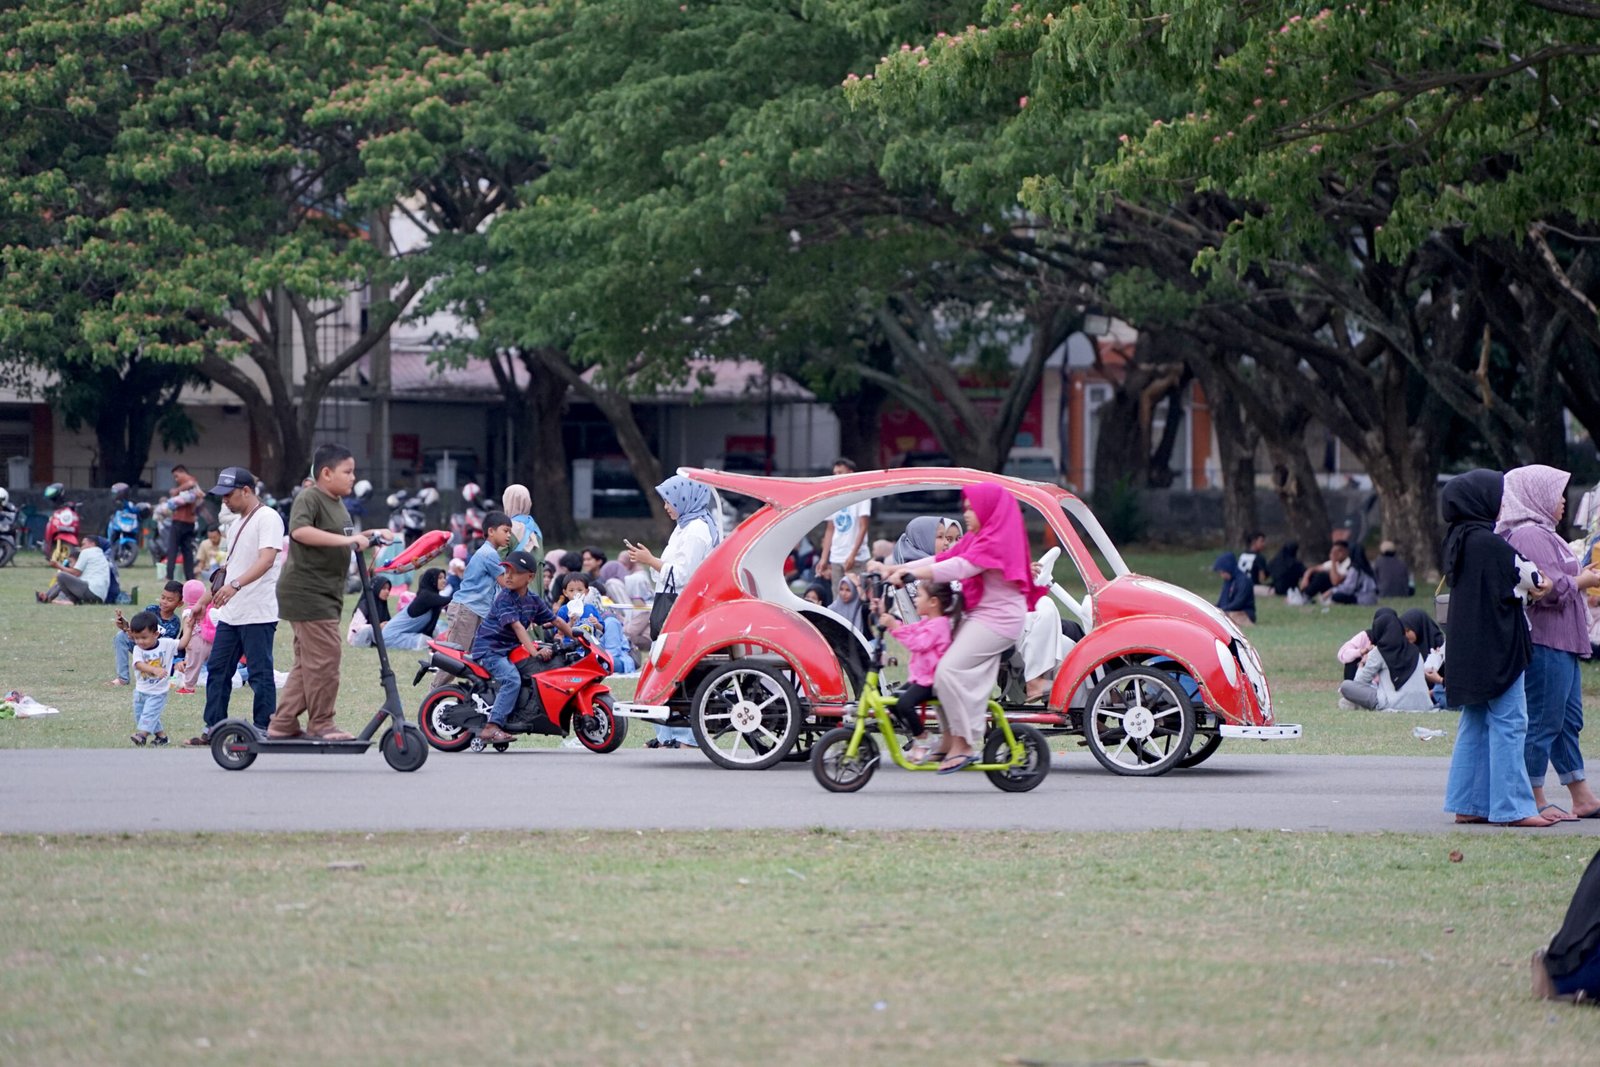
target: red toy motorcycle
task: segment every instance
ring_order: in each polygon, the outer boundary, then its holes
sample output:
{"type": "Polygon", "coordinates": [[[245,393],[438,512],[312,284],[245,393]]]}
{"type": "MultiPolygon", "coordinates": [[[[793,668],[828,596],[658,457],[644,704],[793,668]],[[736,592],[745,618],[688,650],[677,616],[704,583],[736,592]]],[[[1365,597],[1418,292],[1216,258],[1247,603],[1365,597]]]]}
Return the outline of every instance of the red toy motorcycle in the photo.
{"type": "MultiPolygon", "coordinates": [[[[614,701],[604,680],[613,670],[612,658],[579,630],[572,645],[556,648],[550,660],[542,660],[518,646],[508,657],[524,677],[518,702],[504,727],[507,733],[565,736],[573,732],[584,747],[598,753],[612,752],[626,740],[628,721],[615,715],[614,701]]],[[[430,691],[416,713],[427,742],[439,751],[482,750],[486,745],[477,735],[486,724],[494,702],[497,684],[492,675],[460,648],[437,640],[428,642],[432,657],[423,661],[413,684],[436,669],[452,675],[457,681],[430,691]]],[[[498,751],[506,751],[507,741],[492,745],[498,751]]]]}
{"type": "Polygon", "coordinates": [[[64,562],[70,554],[72,548],[78,546],[80,518],[77,503],[65,500],[65,487],[60,483],[52,483],[44,492],[45,499],[52,505],[53,509],[45,528],[43,549],[47,557],[57,562],[64,562]]]}

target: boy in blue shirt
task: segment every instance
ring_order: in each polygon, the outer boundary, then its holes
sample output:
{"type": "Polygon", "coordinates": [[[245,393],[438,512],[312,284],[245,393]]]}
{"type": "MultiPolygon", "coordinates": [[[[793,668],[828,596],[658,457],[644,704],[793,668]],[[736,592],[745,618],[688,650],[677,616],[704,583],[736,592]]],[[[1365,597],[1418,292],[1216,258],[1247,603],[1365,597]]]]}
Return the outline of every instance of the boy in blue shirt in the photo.
{"type": "Polygon", "coordinates": [[[502,565],[501,588],[478,629],[470,655],[496,679],[497,690],[489,721],[479,733],[479,739],[490,744],[514,740],[504,728],[518,701],[523,678],[517,666],[510,662],[509,654],[519,646],[541,659],[549,659],[553,653],[548,647],[540,649],[529,634],[528,627],[535,625],[552,626],[569,639],[573,633],[565,620],[559,618],[543,598],[528,589],[540,566],[529,552],[517,550],[510,553],[502,565]]]}
{"type": "MultiPolygon", "coordinates": [[[[488,614],[495,597],[500,590],[499,581],[502,572],[500,552],[510,544],[514,535],[511,518],[505,512],[495,511],[488,514],[484,519],[485,541],[469,559],[459,588],[453,596],[446,615],[447,629],[441,641],[465,650],[471,650],[481,622],[488,614]]],[[[433,684],[434,688],[450,683],[454,679],[446,672],[438,672],[433,684]]]]}

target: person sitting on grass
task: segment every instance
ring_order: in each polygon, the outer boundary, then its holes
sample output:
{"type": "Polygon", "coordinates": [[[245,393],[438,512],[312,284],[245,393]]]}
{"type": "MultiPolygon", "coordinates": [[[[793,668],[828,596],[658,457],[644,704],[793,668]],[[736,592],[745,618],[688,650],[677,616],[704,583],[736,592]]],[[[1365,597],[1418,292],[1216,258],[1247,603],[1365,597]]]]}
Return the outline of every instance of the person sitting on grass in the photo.
{"type": "Polygon", "coordinates": [[[532,555],[524,550],[513,550],[502,564],[501,588],[478,629],[471,651],[471,657],[495,678],[497,687],[489,722],[479,731],[479,738],[487,744],[505,743],[514,738],[504,729],[518,702],[522,681],[522,674],[508,656],[518,646],[542,660],[551,659],[552,649],[536,645],[528,629],[531,625],[552,626],[565,637],[571,638],[573,631],[564,619],[559,618],[542,597],[529,591],[529,584],[541,568],[532,555]]]}
{"type": "Polygon", "coordinates": [[[161,636],[157,616],[147,611],[140,611],[125,623],[118,614],[119,632],[125,625],[132,642],[132,668],[137,677],[134,687],[133,710],[136,729],[129,739],[133,744],[141,747],[152,741],[155,746],[166,746],[170,739],[163,729],[162,714],[168,699],[170,674],[179,650],[179,642],[176,638],[161,636]]]}
{"type": "Polygon", "coordinates": [[[1408,639],[1417,646],[1425,678],[1430,687],[1434,707],[1442,709],[1447,706],[1445,702],[1443,673],[1446,654],[1446,641],[1443,631],[1431,616],[1421,609],[1410,609],[1399,615],[1408,639]]]}
{"type": "Polygon", "coordinates": [[[176,691],[179,695],[194,695],[199,683],[199,677],[207,659],[215,636],[215,624],[210,619],[210,591],[204,582],[198,579],[190,579],[183,583],[182,599],[185,606],[182,615],[182,624],[179,636],[179,646],[183,653],[182,665],[179,674],[179,685],[176,691]]]}
{"type": "Polygon", "coordinates": [[[1372,625],[1365,633],[1372,648],[1363,657],[1354,678],[1341,683],[1339,689],[1341,698],[1358,708],[1373,710],[1431,712],[1436,710],[1417,645],[1409,639],[1401,619],[1391,608],[1383,607],[1375,612],[1372,625]]]}
{"type": "Polygon", "coordinates": [[[97,539],[91,538],[74,551],[66,564],[53,560],[46,560],[57,572],[53,581],[44,592],[36,593],[37,602],[67,605],[104,603],[110,590],[112,573],[110,563],[97,539]]]}
{"type": "Polygon", "coordinates": [[[1223,552],[1212,565],[1213,572],[1221,576],[1223,582],[1217,606],[1234,623],[1241,626],[1254,626],[1256,619],[1256,608],[1253,576],[1241,567],[1238,557],[1233,552],[1223,552]]]}
{"type": "Polygon", "coordinates": [[[196,551],[196,569],[199,577],[208,580],[212,572],[226,561],[226,550],[222,543],[222,532],[219,525],[212,525],[207,531],[204,539],[199,542],[196,551]]]}
{"type": "MultiPolygon", "coordinates": [[[[184,583],[174,580],[166,583],[157,603],[145,607],[142,611],[156,617],[160,637],[179,639],[181,635],[182,621],[178,610],[183,601],[184,583]]],[[[115,687],[130,685],[129,658],[134,645],[121,610],[117,608],[115,615],[117,630],[113,637],[116,677],[106,684],[115,687]]]]}

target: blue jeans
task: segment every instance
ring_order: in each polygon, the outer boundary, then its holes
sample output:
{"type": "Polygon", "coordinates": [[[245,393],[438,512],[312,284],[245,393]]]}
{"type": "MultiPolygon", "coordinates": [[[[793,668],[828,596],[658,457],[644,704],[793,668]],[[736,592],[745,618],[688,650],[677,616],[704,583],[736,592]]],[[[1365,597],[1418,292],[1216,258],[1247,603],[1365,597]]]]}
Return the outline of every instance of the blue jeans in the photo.
{"type": "Polygon", "coordinates": [[[158,694],[134,692],[133,709],[137,730],[146,733],[164,733],[161,719],[162,713],[168,701],[169,693],[165,691],[158,694]]]}
{"type": "Polygon", "coordinates": [[[119,629],[113,636],[114,651],[116,664],[116,676],[122,682],[126,683],[130,681],[130,669],[129,662],[134,643],[128,633],[119,629]]]}
{"type": "Polygon", "coordinates": [[[1570,995],[1583,991],[1591,997],[1600,997],[1600,950],[1591,953],[1578,969],[1571,974],[1561,977],[1551,977],[1557,994],[1570,995]]]}
{"type": "Polygon", "coordinates": [[[1532,659],[1525,676],[1528,722],[1525,750],[1526,767],[1531,787],[1542,789],[1548,766],[1553,763],[1563,786],[1587,778],[1578,738],[1583,726],[1583,700],[1580,661],[1575,654],[1535,644],[1532,659]]]}
{"type": "Polygon", "coordinates": [[[1444,810],[1456,814],[1482,817],[1497,823],[1514,822],[1537,815],[1526,769],[1524,747],[1528,721],[1523,679],[1520,675],[1503,693],[1487,702],[1465,705],[1462,709],[1447,782],[1444,810]]]}
{"type": "Polygon", "coordinates": [[[277,622],[236,625],[220,622],[216,625],[216,635],[207,664],[208,679],[204,712],[204,728],[207,733],[227,716],[232,691],[231,682],[242,656],[248,660],[248,683],[253,692],[253,722],[258,729],[265,730],[276,708],[276,687],[273,668],[273,644],[277,622]]]}
{"type": "Polygon", "coordinates": [[[489,721],[503,728],[516,707],[522,684],[522,677],[517,667],[510,662],[506,654],[487,653],[476,658],[478,663],[491,673],[497,684],[496,695],[489,721]]]}

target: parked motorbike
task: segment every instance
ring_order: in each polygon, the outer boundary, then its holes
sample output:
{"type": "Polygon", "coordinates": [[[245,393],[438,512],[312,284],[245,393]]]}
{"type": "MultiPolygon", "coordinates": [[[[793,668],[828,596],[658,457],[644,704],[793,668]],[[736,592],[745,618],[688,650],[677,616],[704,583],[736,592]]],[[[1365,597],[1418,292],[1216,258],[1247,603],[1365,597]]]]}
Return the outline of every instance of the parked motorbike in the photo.
{"type": "Polygon", "coordinates": [[[53,509],[46,525],[42,552],[50,559],[56,562],[64,562],[79,542],[79,503],[66,500],[63,483],[56,482],[45,488],[44,497],[53,509]]]}
{"type": "Polygon", "coordinates": [[[9,492],[0,486],[0,568],[12,562],[17,550],[17,543],[15,530],[18,515],[17,508],[9,501],[9,492]]]}
{"type": "MultiPolygon", "coordinates": [[[[613,699],[604,680],[613,670],[611,657],[580,631],[571,645],[556,648],[547,662],[519,647],[508,656],[524,677],[518,701],[504,728],[508,733],[565,736],[570,732],[589,750],[603,754],[617,749],[627,737],[628,719],[616,716],[613,699]]],[[[438,640],[429,641],[430,659],[422,660],[413,685],[435,670],[453,675],[456,681],[429,691],[418,710],[418,721],[429,744],[441,751],[482,750],[486,744],[477,736],[488,721],[498,685],[491,674],[461,649],[438,640]]],[[[498,741],[492,747],[503,752],[510,744],[498,741]]]]}
{"type": "Polygon", "coordinates": [[[127,567],[136,562],[140,551],[143,517],[151,508],[151,504],[132,501],[128,495],[131,490],[128,484],[120,482],[111,487],[118,505],[107,521],[106,537],[111,546],[110,554],[113,562],[119,567],[127,567]]]}
{"type": "Polygon", "coordinates": [[[389,529],[403,536],[405,545],[409,546],[427,530],[426,509],[439,499],[438,491],[430,486],[415,491],[397,490],[389,495],[386,502],[392,509],[389,521],[389,529]]]}
{"type": "Polygon", "coordinates": [[[481,488],[475,483],[469,482],[462,488],[461,493],[464,503],[464,511],[451,514],[450,525],[453,543],[466,546],[469,555],[477,550],[485,540],[483,522],[487,512],[477,505],[481,494],[481,488]]]}

